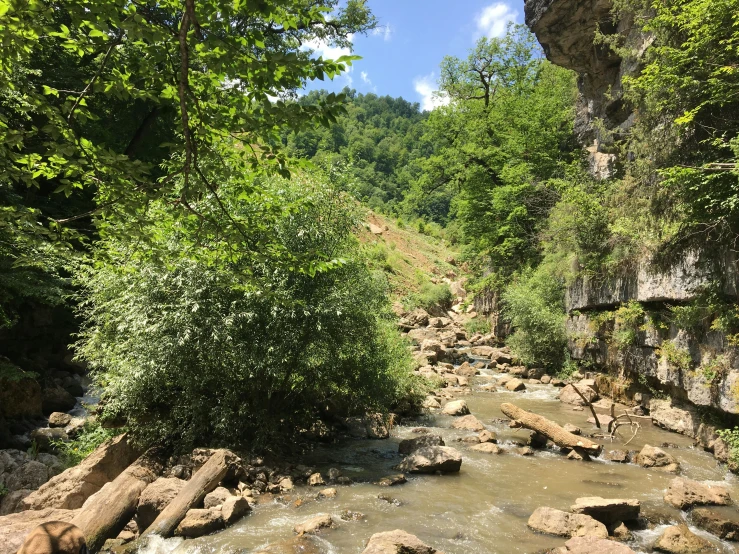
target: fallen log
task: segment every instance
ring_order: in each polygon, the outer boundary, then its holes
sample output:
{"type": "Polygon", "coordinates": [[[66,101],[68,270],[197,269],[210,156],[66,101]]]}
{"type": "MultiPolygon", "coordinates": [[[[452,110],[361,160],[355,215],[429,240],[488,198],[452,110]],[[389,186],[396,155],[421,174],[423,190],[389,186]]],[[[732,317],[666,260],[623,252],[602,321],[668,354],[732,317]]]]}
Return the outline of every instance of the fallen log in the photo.
{"type": "Polygon", "coordinates": [[[202,502],[206,494],[214,490],[227,474],[234,464],[238,461],[238,457],[230,451],[225,449],[221,449],[216,451],[200,469],[195,473],[178,494],[164,509],[152,524],[142,534],[140,538],[144,539],[153,534],[167,537],[171,535],[190,509],[202,502]]]}
{"type": "Polygon", "coordinates": [[[105,485],[84,504],[71,522],[83,531],[89,552],[97,552],[103,545],[108,538],[116,537],[134,515],[139,497],[148,484],[156,480],[156,472],[153,468],[154,457],[152,452],[147,452],[132,464],[113,480],[105,485]]]}
{"type": "Polygon", "coordinates": [[[501,411],[519,425],[543,435],[560,447],[583,451],[598,456],[603,448],[600,444],[595,443],[584,437],[575,435],[567,431],[557,424],[537,414],[522,409],[510,403],[503,403],[500,407],[501,411]]]}

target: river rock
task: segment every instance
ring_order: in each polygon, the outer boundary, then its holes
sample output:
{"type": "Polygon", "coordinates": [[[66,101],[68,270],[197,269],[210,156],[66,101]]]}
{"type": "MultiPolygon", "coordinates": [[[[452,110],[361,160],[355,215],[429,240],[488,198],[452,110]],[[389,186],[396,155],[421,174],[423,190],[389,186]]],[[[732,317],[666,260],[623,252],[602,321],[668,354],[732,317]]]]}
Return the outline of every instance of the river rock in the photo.
{"type": "Polygon", "coordinates": [[[459,429],[469,430],[474,431],[481,431],[485,429],[484,425],[473,415],[468,415],[457,418],[452,424],[452,428],[459,429]]]}
{"type": "Polygon", "coordinates": [[[184,519],[180,522],[175,531],[175,535],[191,538],[196,538],[223,529],[225,525],[220,509],[190,509],[186,514],[184,519]]]}
{"type": "Polygon", "coordinates": [[[139,456],[140,452],[129,444],[126,435],[121,435],[105,442],[77,466],[69,469],[54,477],[22,501],[23,510],[39,510],[45,508],[60,508],[73,509],[81,507],[85,500],[100,489],[106,483],[113,480],[139,456]]]}
{"type": "Polygon", "coordinates": [[[65,427],[72,421],[72,416],[69,414],[61,412],[52,412],[49,417],[49,427],[65,427]]]}
{"type": "Polygon", "coordinates": [[[692,506],[699,505],[728,505],[731,501],[728,491],[725,487],[718,485],[711,485],[688,479],[679,477],[672,480],[664,496],[664,500],[670,504],[680,509],[685,509],[692,506]]]}
{"type": "Polygon", "coordinates": [[[421,407],[428,409],[440,409],[441,405],[437,399],[433,396],[429,395],[424,400],[421,407]]]}
{"type": "Polygon", "coordinates": [[[542,376],[540,379],[541,383],[544,384],[550,384],[552,377],[549,375],[542,375],[542,376]]]}
{"type": "Polygon", "coordinates": [[[462,461],[462,456],[456,449],[444,446],[430,446],[420,448],[404,459],[398,467],[402,471],[412,473],[435,473],[438,471],[444,473],[459,472],[462,461]]]}
{"type": "Polygon", "coordinates": [[[415,536],[401,530],[395,530],[386,532],[373,534],[369,541],[365,549],[361,554],[443,554],[432,547],[428,546],[415,536]]]}
{"type": "Polygon", "coordinates": [[[646,444],[636,456],[634,460],[636,464],[647,468],[651,468],[670,473],[676,473],[679,469],[679,463],[674,457],[659,448],[646,444]]]}
{"type": "Polygon", "coordinates": [[[627,546],[611,540],[593,537],[574,537],[567,541],[563,547],[551,551],[551,554],[636,554],[633,550],[627,546]]]}
{"type": "Polygon", "coordinates": [[[480,443],[497,443],[497,435],[495,432],[484,430],[479,433],[477,437],[480,443]]]}
{"type": "Polygon", "coordinates": [[[466,377],[472,377],[477,375],[481,372],[476,368],[469,364],[469,362],[465,362],[454,370],[455,374],[466,377]]]}
{"type": "Polygon", "coordinates": [[[525,456],[530,456],[535,454],[535,453],[534,449],[529,446],[525,446],[521,447],[516,450],[520,455],[525,456]]]}
{"type": "Polygon", "coordinates": [[[336,488],[327,488],[318,492],[317,497],[318,499],[329,498],[334,498],[337,496],[337,492],[336,488]]]}
{"type": "Polygon", "coordinates": [[[317,472],[310,475],[307,482],[309,486],[322,486],[326,484],[322,476],[319,472],[317,472]]]}
{"type": "Polygon", "coordinates": [[[320,543],[315,537],[307,535],[303,535],[275,543],[270,544],[254,554],[322,554],[324,551],[320,543]]]}
{"type": "Polygon", "coordinates": [[[249,512],[251,508],[248,502],[245,498],[238,496],[231,496],[224,501],[221,508],[221,515],[226,525],[231,525],[237,521],[249,512]]]}
{"type": "Polygon", "coordinates": [[[655,550],[672,554],[697,554],[711,552],[717,552],[712,543],[703,538],[693,534],[685,524],[671,526],[666,528],[653,547],[655,550]]]}
{"type": "Polygon", "coordinates": [[[611,461],[619,463],[629,463],[630,459],[629,451],[617,449],[608,451],[604,456],[605,459],[611,461]]]}
{"type": "Polygon", "coordinates": [[[735,541],[739,541],[739,518],[735,513],[728,517],[724,514],[709,508],[696,508],[690,512],[691,520],[695,525],[724,540],[735,541]]]}
{"type": "Polygon", "coordinates": [[[640,502],[636,499],[605,499],[601,497],[584,497],[576,499],[575,504],[570,508],[573,513],[585,514],[590,516],[606,525],[610,525],[619,522],[635,520],[639,517],[640,509],[640,502]]]}
{"type": "MultiPolygon", "coordinates": [[[[575,390],[575,385],[570,384],[561,389],[559,397],[560,401],[571,405],[582,406],[586,404],[581,397],[575,390]]],[[[593,402],[598,399],[598,394],[593,389],[588,386],[577,385],[577,390],[579,390],[588,402],[593,402]]]]}
{"type": "Polygon", "coordinates": [[[516,392],[526,390],[525,384],[520,379],[515,378],[508,380],[505,384],[505,388],[510,391],[516,392]]]}
{"type": "Polygon", "coordinates": [[[447,415],[454,416],[462,416],[470,414],[470,411],[467,404],[464,400],[455,400],[457,401],[452,401],[445,404],[442,410],[442,413],[447,415]]]}
{"type": "Polygon", "coordinates": [[[42,392],[42,412],[45,414],[50,414],[54,412],[66,412],[74,408],[76,401],[75,397],[59,385],[53,387],[44,389],[42,392]]]}
{"type": "Polygon", "coordinates": [[[42,523],[50,521],[57,521],[68,522],[72,520],[78,512],[75,510],[57,509],[41,509],[43,510],[27,511],[0,516],[0,554],[15,554],[21,547],[27,535],[36,527],[42,523]]]}
{"type": "Polygon", "coordinates": [[[389,437],[389,431],[385,422],[383,415],[378,413],[367,414],[363,417],[350,417],[343,420],[344,424],[351,436],[355,438],[385,439],[389,437]]]}
{"type": "Polygon", "coordinates": [[[500,447],[495,444],[491,442],[487,442],[485,443],[481,443],[470,447],[470,449],[478,452],[490,454],[500,454],[504,451],[500,447]]]}
{"type": "Polygon", "coordinates": [[[429,322],[429,315],[426,311],[421,308],[417,308],[405,316],[405,318],[410,325],[415,326],[426,326],[429,322]]]}
{"type": "Polygon", "coordinates": [[[136,522],[140,530],[146,530],[154,521],[165,507],[173,500],[186,484],[186,481],[176,478],[158,478],[147,486],[139,498],[136,510],[136,522]]]}
{"type": "Polygon", "coordinates": [[[418,437],[402,440],[399,444],[398,451],[400,454],[407,455],[419,448],[426,446],[443,446],[446,444],[440,435],[430,433],[418,437]]]}
{"type": "Polygon", "coordinates": [[[408,482],[403,474],[396,474],[388,476],[382,478],[374,484],[381,486],[394,486],[408,482]]]}
{"type": "Polygon", "coordinates": [[[581,430],[578,426],[568,423],[566,423],[563,427],[564,430],[569,432],[575,435],[581,435],[582,431],[581,430]]]}
{"type": "Polygon", "coordinates": [[[608,531],[604,524],[587,515],[581,514],[574,514],[547,507],[538,507],[530,517],[528,521],[528,526],[536,531],[549,534],[568,537],[587,536],[604,539],[608,537],[608,531]]]}
{"type": "Polygon", "coordinates": [[[221,505],[229,498],[233,496],[229,490],[224,487],[220,486],[205,495],[203,503],[205,508],[214,508],[217,506],[221,505]]]}
{"type": "Polygon", "coordinates": [[[48,481],[49,473],[47,466],[40,462],[35,460],[28,460],[14,471],[6,478],[5,485],[10,492],[17,491],[22,489],[31,490],[37,489],[48,481]]]}
{"type": "Polygon", "coordinates": [[[299,535],[308,534],[317,534],[320,530],[325,529],[333,528],[335,525],[331,515],[327,514],[318,514],[298,524],[294,528],[294,532],[299,535]]]}

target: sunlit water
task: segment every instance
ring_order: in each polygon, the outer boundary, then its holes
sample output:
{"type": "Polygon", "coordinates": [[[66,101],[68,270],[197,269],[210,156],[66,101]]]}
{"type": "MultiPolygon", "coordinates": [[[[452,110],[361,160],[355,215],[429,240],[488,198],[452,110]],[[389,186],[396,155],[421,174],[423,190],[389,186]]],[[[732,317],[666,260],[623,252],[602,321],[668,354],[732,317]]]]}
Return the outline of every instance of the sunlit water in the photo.
{"type": "MultiPolygon", "coordinates": [[[[390,440],[357,440],[321,447],[310,454],[303,462],[325,472],[333,466],[355,481],[355,485],[339,487],[337,498],[314,500],[317,490],[300,486],[288,496],[266,499],[241,521],[220,533],[194,540],[171,539],[150,544],[145,554],[174,554],[247,553],[294,536],[293,526],[317,513],[331,513],[339,523],[338,527],[321,533],[315,543],[318,553],[360,553],[372,533],[396,529],[405,529],[446,554],[531,552],[564,544],[565,539],[534,533],[525,523],[539,505],[568,510],[578,497],[590,496],[638,498],[643,510],[661,513],[664,521],[679,522],[682,514],[664,503],[662,497],[672,475],[632,465],[595,460],[589,463],[568,460],[557,451],[537,451],[534,456],[522,456],[515,452],[531,432],[511,429],[496,419],[504,417],[498,406],[509,401],[561,423],[571,423],[592,431],[588,411],[576,411],[556,399],[558,390],[548,385],[528,385],[527,393],[483,392],[478,387],[502,376],[485,370],[481,376],[473,379],[473,394],[464,397],[472,413],[497,434],[505,454],[493,455],[474,452],[456,439],[474,433],[449,429],[454,418],[435,414],[393,429],[390,440]],[[410,431],[416,426],[425,426],[442,435],[447,445],[457,447],[464,455],[460,474],[411,476],[404,485],[386,488],[371,484],[380,477],[394,473],[392,467],[402,460],[397,451],[399,440],[417,435],[410,431]],[[346,509],[366,515],[363,521],[341,521],[338,516],[346,509]],[[394,504],[378,497],[381,493],[397,500],[394,504]],[[296,499],[303,498],[303,503],[295,508],[296,499]]],[[[645,444],[669,443],[674,446],[665,449],[681,461],[681,475],[694,479],[718,481],[728,486],[734,499],[739,497],[738,481],[705,452],[693,447],[691,439],[653,427],[648,420],[641,420],[643,427],[627,448],[638,451],[645,444]]],[[[647,552],[665,526],[637,532],[629,546],[640,552],[647,552]]],[[[712,541],[720,552],[735,552],[734,547],[694,528],[696,532],[712,541]]],[[[621,447],[632,434],[625,431],[623,439],[606,443],[606,450],[621,447]]]]}

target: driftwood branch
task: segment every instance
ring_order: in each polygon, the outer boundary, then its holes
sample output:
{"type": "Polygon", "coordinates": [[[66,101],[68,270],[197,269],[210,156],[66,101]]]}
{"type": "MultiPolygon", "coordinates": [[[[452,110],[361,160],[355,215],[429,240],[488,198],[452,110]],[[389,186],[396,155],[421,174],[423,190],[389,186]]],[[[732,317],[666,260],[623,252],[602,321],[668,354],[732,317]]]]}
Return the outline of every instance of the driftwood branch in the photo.
{"type": "Polygon", "coordinates": [[[575,384],[570,385],[581,398],[585,404],[590,410],[593,417],[596,425],[599,430],[601,427],[598,417],[590,401],[589,402],[575,384]]]}

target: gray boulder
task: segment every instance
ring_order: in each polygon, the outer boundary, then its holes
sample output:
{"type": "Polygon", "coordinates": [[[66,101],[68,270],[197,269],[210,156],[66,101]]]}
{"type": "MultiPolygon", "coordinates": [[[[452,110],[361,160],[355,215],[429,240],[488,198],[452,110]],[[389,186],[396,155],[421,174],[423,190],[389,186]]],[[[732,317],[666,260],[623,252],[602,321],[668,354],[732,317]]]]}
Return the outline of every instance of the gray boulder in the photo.
{"type": "Polygon", "coordinates": [[[402,440],[399,444],[398,451],[400,454],[407,455],[411,453],[419,448],[427,446],[443,446],[446,444],[440,435],[431,433],[412,438],[402,440]]]}
{"type": "Polygon", "coordinates": [[[399,464],[398,469],[405,472],[414,473],[450,473],[459,471],[462,463],[462,456],[456,449],[444,446],[431,446],[427,447],[423,447],[415,451],[407,457],[399,464]]]}

